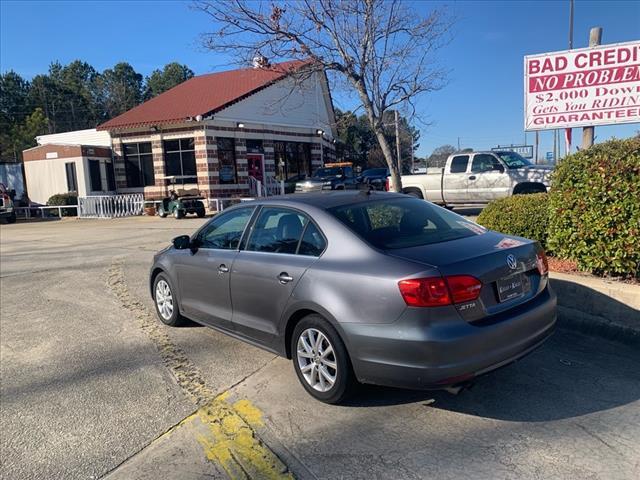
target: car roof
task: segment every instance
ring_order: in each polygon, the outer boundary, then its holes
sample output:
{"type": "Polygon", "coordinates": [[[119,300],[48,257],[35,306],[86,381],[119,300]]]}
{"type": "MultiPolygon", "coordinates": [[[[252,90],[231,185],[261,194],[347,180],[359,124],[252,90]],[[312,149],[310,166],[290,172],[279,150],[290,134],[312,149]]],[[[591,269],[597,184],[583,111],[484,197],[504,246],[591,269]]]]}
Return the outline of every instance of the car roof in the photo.
{"type": "Polygon", "coordinates": [[[267,205],[273,203],[295,203],[308,205],[324,209],[361,202],[369,200],[375,200],[399,198],[407,198],[407,195],[392,192],[388,192],[360,190],[346,190],[344,191],[331,191],[290,194],[258,199],[255,202],[267,205]]]}
{"type": "Polygon", "coordinates": [[[469,155],[478,154],[495,154],[499,152],[501,153],[503,152],[502,150],[498,151],[488,150],[490,151],[484,150],[478,150],[480,151],[460,152],[456,152],[451,154],[451,156],[469,155]]]}

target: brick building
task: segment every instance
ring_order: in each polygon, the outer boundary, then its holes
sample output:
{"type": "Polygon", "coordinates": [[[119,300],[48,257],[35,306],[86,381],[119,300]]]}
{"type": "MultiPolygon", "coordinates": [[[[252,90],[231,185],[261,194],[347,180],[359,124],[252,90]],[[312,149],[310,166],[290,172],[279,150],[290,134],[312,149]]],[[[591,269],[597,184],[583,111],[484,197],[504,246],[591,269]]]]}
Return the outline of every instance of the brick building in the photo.
{"type": "Polygon", "coordinates": [[[207,199],[255,196],[255,179],[268,186],[280,181],[310,174],[325,162],[334,158],[335,118],[326,76],[322,73],[310,73],[302,80],[291,76],[306,64],[300,62],[287,62],[264,68],[249,68],[197,76],[99,126],[97,131],[107,131],[110,135],[117,193],[143,193],[148,200],[164,197],[168,190],[168,177],[179,176],[185,188],[198,188],[207,199]]]}

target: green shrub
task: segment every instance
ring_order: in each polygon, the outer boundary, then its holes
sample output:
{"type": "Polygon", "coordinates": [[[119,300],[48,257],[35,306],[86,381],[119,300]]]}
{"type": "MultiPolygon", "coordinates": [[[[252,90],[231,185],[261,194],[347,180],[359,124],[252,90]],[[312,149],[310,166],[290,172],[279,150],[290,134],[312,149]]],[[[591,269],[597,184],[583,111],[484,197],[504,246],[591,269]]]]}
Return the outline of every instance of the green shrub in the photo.
{"type": "Polygon", "coordinates": [[[536,240],[545,248],[547,247],[547,227],[549,220],[549,199],[547,193],[536,193],[538,194],[516,195],[491,202],[479,215],[477,222],[485,227],[505,234],[514,235],[536,240]]]}
{"type": "Polygon", "coordinates": [[[579,268],[600,275],[638,276],[640,263],[640,137],[623,140],[613,140],[599,144],[565,158],[556,168],[553,174],[550,203],[549,245],[554,252],[562,257],[574,260],[578,263],[579,268]]]}
{"type": "MultiPolygon", "coordinates": [[[[77,205],[77,195],[74,193],[63,193],[52,195],[48,200],[46,205],[50,206],[77,205]]],[[[77,213],[75,208],[71,209],[62,209],[62,216],[75,216],[77,213]]]]}

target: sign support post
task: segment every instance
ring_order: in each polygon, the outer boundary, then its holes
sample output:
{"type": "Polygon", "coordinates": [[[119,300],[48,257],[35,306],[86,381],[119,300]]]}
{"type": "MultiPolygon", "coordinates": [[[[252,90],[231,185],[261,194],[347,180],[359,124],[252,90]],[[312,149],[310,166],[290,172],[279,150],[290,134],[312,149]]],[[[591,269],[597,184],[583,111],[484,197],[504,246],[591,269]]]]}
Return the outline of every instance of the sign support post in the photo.
{"type": "MultiPolygon", "coordinates": [[[[582,149],[586,149],[592,146],[594,141],[594,134],[595,130],[593,126],[589,127],[583,127],[582,149]]],[[[601,44],[602,32],[602,27],[594,27],[590,29],[589,42],[589,46],[590,48],[598,46],[601,44]]]]}

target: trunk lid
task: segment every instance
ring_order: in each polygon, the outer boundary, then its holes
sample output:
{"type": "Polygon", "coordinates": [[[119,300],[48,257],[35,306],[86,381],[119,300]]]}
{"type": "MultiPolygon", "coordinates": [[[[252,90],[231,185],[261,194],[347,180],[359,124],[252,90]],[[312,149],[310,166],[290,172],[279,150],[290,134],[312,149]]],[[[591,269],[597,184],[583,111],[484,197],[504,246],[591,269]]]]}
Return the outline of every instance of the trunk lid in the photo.
{"type": "Polygon", "coordinates": [[[463,319],[472,322],[481,321],[492,315],[511,309],[533,298],[545,288],[547,279],[541,276],[537,267],[537,254],[541,250],[536,242],[522,238],[504,235],[488,230],[486,233],[451,241],[388,251],[391,255],[437,268],[443,276],[458,275],[470,275],[481,281],[482,287],[479,299],[455,305],[463,319]]]}

